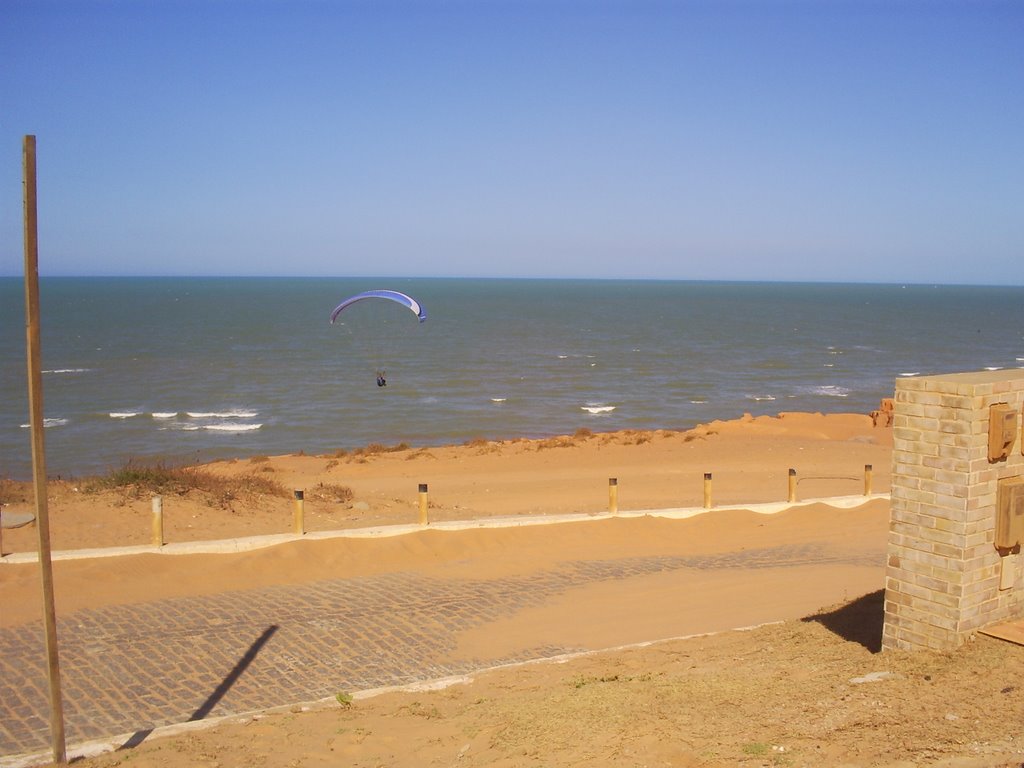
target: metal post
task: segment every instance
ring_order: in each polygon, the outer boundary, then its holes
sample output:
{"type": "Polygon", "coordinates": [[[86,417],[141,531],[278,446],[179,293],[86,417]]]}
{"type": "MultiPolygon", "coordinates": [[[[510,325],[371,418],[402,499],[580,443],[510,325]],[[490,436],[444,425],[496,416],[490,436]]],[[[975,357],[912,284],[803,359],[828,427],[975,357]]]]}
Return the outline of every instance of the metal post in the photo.
{"type": "Polygon", "coordinates": [[[704,473],[703,496],[704,508],[709,510],[712,506],[712,473],[704,473]]]}
{"type": "Polygon", "coordinates": [[[50,721],[53,761],[59,765],[67,762],[53,586],[51,551],[47,500],[42,389],[39,292],[38,281],[38,236],[36,178],[36,136],[25,135],[23,146],[24,184],[24,238],[25,296],[28,382],[34,491],[38,540],[38,553],[42,584],[44,628],[49,683],[50,721]]]}
{"type": "Polygon", "coordinates": [[[609,513],[612,515],[616,515],[618,511],[617,500],[617,478],[609,478],[608,485],[609,483],[609,513]]]}
{"type": "Polygon", "coordinates": [[[295,504],[293,520],[293,530],[296,535],[304,535],[305,531],[304,526],[304,491],[297,488],[294,492],[295,504]]]}
{"type": "Polygon", "coordinates": [[[796,470],[792,468],[789,469],[788,488],[788,501],[791,503],[796,502],[797,498],[796,489],[797,482],[796,475],[796,470]]]}
{"type": "Polygon", "coordinates": [[[419,508],[418,521],[419,525],[424,526],[428,525],[428,518],[427,514],[428,504],[428,484],[422,483],[418,485],[419,499],[419,508]]]}

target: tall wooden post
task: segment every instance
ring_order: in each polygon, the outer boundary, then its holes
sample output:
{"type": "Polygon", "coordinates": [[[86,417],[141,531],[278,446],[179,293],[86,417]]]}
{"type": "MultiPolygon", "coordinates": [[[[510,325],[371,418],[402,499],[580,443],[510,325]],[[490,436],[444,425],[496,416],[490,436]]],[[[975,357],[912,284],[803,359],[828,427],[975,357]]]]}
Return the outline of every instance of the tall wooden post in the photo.
{"type": "Polygon", "coordinates": [[[59,764],[67,763],[54,599],[47,497],[44,436],[44,421],[39,310],[36,174],[36,147],[35,136],[24,136],[23,151],[24,181],[24,245],[27,358],[32,463],[39,559],[42,587],[44,628],[49,683],[50,721],[53,761],[59,764]]]}
{"type": "Polygon", "coordinates": [[[788,472],[788,503],[794,503],[797,499],[796,488],[797,484],[796,469],[790,468],[788,472]]]}
{"type": "Polygon", "coordinates": [[[704,473],[703,498],[704,508],[709,510],[712,506],[712,473],[704,473]]]}
{"type": "Polygon", "coordinates": [[[865,464],[864,485],[864,496],[870,496],[872,492],[872,482],[873,468],[871,464],[865,464]]]}
{"type": "Polygon", "coordinates": [[[609,488],[609,513],[612,515],[616,515],[618,511],[617,491],[618,489],[617,482],[617,478],[609,478],[608,482],[609,488]]]}

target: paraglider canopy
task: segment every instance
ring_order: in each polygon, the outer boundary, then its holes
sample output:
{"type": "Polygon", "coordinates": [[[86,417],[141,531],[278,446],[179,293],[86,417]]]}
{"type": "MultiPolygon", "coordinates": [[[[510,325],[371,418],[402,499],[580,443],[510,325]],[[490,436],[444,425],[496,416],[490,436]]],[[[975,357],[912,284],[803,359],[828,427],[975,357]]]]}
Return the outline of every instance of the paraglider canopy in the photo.
{"type": "Polygon", "coordinates": [[[343,301],[331,313],[330,320],[332,324],[344,310],[358,302],[369,299],[382,299],[396,302],[406,307],[416,315],[421,323],[426,320],[426,312],[416,300],[401,292],[390,290],[370,290],[355,295],[343,301]]]}

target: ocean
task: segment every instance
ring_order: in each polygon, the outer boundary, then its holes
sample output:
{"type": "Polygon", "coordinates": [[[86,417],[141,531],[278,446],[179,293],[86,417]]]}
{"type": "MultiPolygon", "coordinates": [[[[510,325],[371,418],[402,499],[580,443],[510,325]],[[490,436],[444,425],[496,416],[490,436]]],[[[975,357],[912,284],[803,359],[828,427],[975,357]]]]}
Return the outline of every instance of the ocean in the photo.
{"type": "MultiPolygon", "coordinates": [[[[897,377],[1024,366],[1024,287],[651,281],[342,278],[41,278],[41,323],[47,471],[50,476],[78,477],[105,472],[131,461],[187,462],[297,452],[325,454],[375,443],[421,446],[613,430],[685,429],[714,420],[792,411],[868,413],[893,392],[897,377]],[[381,299],[353,305],[332,326],[329,314],[341,300],[362,290],[390,288],[415,296],[428,313],[423,324],[405,307],[381,299]],[[377,371],[385,372],[387,387],[376,386],[377,371]]],[[[24,284],[21,278],[0,278],[0,476],[26,480],[31,474],[25,354],[24,284]]]]}

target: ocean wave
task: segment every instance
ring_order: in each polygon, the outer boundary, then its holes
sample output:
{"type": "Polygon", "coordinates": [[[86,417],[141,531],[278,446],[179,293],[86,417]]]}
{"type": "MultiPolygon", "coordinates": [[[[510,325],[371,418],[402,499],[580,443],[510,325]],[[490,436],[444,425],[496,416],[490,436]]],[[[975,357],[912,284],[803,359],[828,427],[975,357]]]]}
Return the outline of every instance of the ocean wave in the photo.
{"type": "Polygon", "coordinates": [[[589,412],[587,413],[596,414],[608,413],[615,410],[617,406],[589,405],[585,405],[580,407],[582,410],[589,412]]]}
{"type": "Polygon", "coordinates": [[[490,400],[495,403],[503,403],[507,401],[507,398],[503,397],[494,397],[490,398],[490,400]]]}
{"type": "Polygon", "coordinates": [[[229,432],[245,432],[259,430],[263,424],[244,424],[228,423],[226,424],[217,424],[205,425],[203,429],[214,431],[229,432]]]}
{"type": "MultiPolygon", "coordinates": [[[[44,428],[49,428],[63,426],[68,423],[68,419],[64,418],[58,418],[44,418],[43,423],[44,428]]],[[[30,428],[31,424],[28,423],[19,425],[22,428],[30,428]]]]}
{"type": "Polygon", "coordinates": [[[806,390],[808,394],[825,396],[830,397],[849,397],[851,390],[848,388],[836,385],[821,385],[823,386],[811,387],[806,390]]]}
{"type": "Polygon", "coordinates": [[[155,419],[169,419],[173,418],[177,416],[177,412],[154,412],[150,415],[155,419]]]}
{"type": "Polygon", "coordinates": [[[1002,370],[1002,366],[986,366],[983,370],[989,371],[993,371],[1002,370]]]}
{"type": "Polygon", "coordinates": [[[42,371],[43,374],[73,374],[89,372],[92,369],[86,368],[64,368],[60,369],[51,369],[42,371]]]}
{"type": "Polygon", "coordinates": [[[134,411],[132,412],[109,412],[108,417],[118,419],[124,419],[131,418],[137,416],[141,414],[141,412],[134,411]]]}
{"type": "Polygon", "coordinates": [[[760,402],[765,401],[774,401],[777,399],[771,395],[759,395],[747,394],[746,399],[760,402]]]}
{"type": "Polygon", "coordinates": [[[233,410],[218,412],[186,412],[188,417],[200,419],[209,418],[252,418],[258,415],[258,411],[243,409],[231,409],[233,410]]]}
{"type": "Polygon", "coordinates": [[[919,372],[903,372],[899,374],[899,376],[904,377],[912,377],[917,376],[921,373],[919,372]]]}

